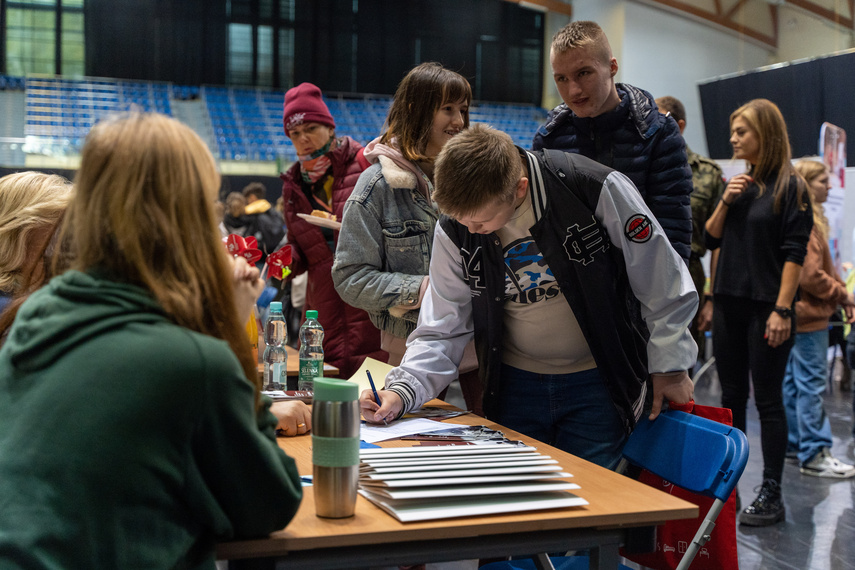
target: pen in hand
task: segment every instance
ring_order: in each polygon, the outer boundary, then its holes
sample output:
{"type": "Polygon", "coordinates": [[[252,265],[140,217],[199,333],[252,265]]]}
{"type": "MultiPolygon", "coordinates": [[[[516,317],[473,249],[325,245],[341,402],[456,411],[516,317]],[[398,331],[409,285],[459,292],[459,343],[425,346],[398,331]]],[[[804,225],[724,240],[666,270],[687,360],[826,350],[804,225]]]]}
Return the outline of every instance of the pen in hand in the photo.
{"type": "MultiPolygon", "coordinates": [[[[366,372],[376,403],[380,406],[382,405],[374,383],[370,371],[366,370],[366,372]]],[[[388,426],[388,423],[384,416],[383,420],[384,424],[388,426]]]]}

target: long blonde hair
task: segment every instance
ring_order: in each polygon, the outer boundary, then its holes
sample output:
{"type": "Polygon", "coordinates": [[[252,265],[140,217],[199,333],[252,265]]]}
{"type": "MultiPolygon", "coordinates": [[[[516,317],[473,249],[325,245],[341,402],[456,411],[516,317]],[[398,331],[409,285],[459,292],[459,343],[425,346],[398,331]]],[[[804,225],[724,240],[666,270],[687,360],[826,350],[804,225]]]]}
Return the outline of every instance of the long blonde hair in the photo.
{"type": "MultiPolygon", "coordinates": [[[[814,160],[800,160],[795,166],[796,172],[804,178],[809,187],[815,179],[823,174],[828,173],[828,169],[824,163],[814,160]]],[[[829,232],[829,224],[824,212],[824,206],[814,199],[812,191],[808,192],[812,208],[814,226],[818,229],[823,240],[827,240],[829,232]]]]}
{"type": "Polygon", "coordinates": [[[61,219],[71,198],[73,187],[69,181],[60,176],[31,171],[10,174],[0,178],[0,290],[15,295],[26,293],[42,283],[31,283],[29,277],[21,274],[26,262],[36,255],[42,257],[51,240],[47,238],[40,252],[32,251],[33,243],[39,233],[53,234],[61,219]]]}
{"type": "Polygon", "coordinates": [[[749,171],[755,182],[759,187],[759,196],[765,192],[765,180],[777,176],[773,191],[774,201],[773,211],[777,213],[781,211],[781,204],[792,177],[796,175],[797,185],[797,203],[801,206],[804,194],[807,190],[803,180],[795,174],[795,170],[791,162],[791,150],[785,121],[778,107],[772,102],[766,99],[754,99],[734,111],[730,117],[731,128],[735,119],[742,118],[757,135],[759,142],[759,154],[757,162],[749,171]]]}
{"type": "Polygon", "coordinates": [[[220,178],[213,158],[204,143],[190,128],[164,115],[132,113],[104,120],[93,127],[86,139],[75,183],[77,194],[69,209],[62,232],[71,231],[75,257],[71,267],[81,270],[96,268],[105,270],[112,276],[148,289],[175,324],[227,341],[241,363],[248,380],[259,388],[256,364],[251,355],[250,346],[236,308],[229,261],[221,240],[213,207],[220,185],[220,178]]]}

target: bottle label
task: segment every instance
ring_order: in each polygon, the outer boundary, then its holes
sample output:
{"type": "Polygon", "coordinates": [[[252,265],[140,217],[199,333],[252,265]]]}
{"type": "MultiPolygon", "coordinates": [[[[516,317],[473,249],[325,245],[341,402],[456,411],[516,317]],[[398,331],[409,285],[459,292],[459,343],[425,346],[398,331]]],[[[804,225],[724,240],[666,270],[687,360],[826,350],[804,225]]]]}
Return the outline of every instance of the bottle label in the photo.
{"type": "Polygon", "coordinates": [[[287,378],[286,379],[287,369],[284,363],[277,362],[273,363],[265,363],[265,380],[263,389],[268,390],[279,390],[284,388],[286,384],[287,378]]]}
{"type": "Polygon", "coordinates": [[[299,378],[300,382],[313,382],[314,378],[323,376],[323,360],[309,359],[300,359],[299,370],[299,378]]]}

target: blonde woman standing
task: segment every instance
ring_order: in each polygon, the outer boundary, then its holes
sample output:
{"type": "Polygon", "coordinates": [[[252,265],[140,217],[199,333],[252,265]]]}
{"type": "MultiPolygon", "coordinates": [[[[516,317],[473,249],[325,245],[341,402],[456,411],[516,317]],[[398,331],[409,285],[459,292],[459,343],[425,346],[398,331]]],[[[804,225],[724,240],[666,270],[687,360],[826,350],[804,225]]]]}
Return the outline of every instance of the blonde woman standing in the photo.
{"type": "Polygon", "coordinates": [[[782,394],[782,383],[792,342],[793,304],[812,226],[809,199],[805,182],[793,169],[786,125],[778,107],[767,99],[754,99],[733,112],[730,118],[731,141],[735,158],[745,160],[749,171],[729,179],[724,192],[706,226],[706,244],[709,250],[718,250],[714,285],[713,342],[715,359],[722,388],[722,406],[732,410],[734,426],[745,432],[747,404],[752,384],[759,417],[763,465],[763,481],[756,499],[740,515],[740,523],[751,526],[768,526],[785,520],[785,511],[780,488],[787,443],[787,426],[782,394]]]}
{"type": "Polygon", "coordinates": [[[799,284],[800,298],[796,305],[796,330],[795,341],[790,354],[783,385],[783,390],[788,422],[788,454],[798,458],[802,474],[827,478],[855,478],[855,467],[840,461],[831,454],[832,436],[830,422],[824,410],[822,397],[827,381],[827,352],[829,345],[828,323],[830,317],[841,304],[850,323],[855,319],[855,301],[833,266],[828,241],[828,224],[822,205],[827,199],[830,187],[828,170],[823,163],[811,160],[803,160],[796,164],[796,170],[807,182],[811,194],[814,225],[811,234],[799,284]]]}

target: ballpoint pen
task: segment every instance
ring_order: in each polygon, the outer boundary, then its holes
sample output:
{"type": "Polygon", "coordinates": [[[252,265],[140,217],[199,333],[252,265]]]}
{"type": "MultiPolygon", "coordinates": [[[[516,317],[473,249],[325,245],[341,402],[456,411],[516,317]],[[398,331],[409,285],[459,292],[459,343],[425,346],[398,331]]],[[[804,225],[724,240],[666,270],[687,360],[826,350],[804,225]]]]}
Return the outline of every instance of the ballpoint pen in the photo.
{"type": "MultiPolygon", "coordinates": [[[[366,373],[376,402],[378,406],[382,405],[374,383],[370,371],[366,370],[366,373]]],[[[385,418],[383,418],[384,424],[388,426],[388,423],[385,418]]]]}

